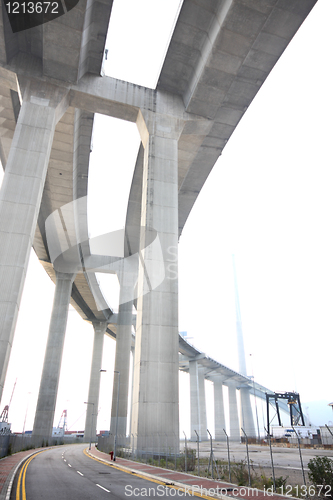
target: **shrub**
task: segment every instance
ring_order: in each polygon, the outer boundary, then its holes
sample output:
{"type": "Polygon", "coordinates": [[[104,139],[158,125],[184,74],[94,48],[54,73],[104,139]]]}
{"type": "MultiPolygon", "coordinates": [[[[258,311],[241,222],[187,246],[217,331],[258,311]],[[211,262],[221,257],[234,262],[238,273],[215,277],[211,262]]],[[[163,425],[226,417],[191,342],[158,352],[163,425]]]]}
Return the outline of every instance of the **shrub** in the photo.
{"type": "Polygon", "coordinates": [[[309,460],[308,467],[310,469],[309,478],[312,483],[317,489],[319,496],[333,498],[333,460],[327,457],[319,457],[319,456],[309,460]]]}
{"type": "Polygon", "coordinates": [[[241,462],[235,464],[232,468],[232,473],[236,479],[236,481],[239,486],[243,486],[248,484],[249,477],[246,463],[242,460],[241,462]]]}
{"type": "MultiPolygon", "coordinates": [[[[196,451],[193,449],[189,449],[188,447],[187,451],[187,455],[186,459],[187,465],[187,471],[194,471],[195,469],[196,455],[196,451]]],[[[186,451],[184,448],[184,452],[179,455],[177,459],[177,469],[183,471],[185,471],[185,455],[186,451]]]]}
{"type": "Polygon", "coordinates": [[[280,477],[275,478],[275,484],[277,489],[280,488],[282,488],[283,491],[285,491],[286,483],[289,476],[286,476],[285,478],[282,476],[278,476],[280,477]]]}

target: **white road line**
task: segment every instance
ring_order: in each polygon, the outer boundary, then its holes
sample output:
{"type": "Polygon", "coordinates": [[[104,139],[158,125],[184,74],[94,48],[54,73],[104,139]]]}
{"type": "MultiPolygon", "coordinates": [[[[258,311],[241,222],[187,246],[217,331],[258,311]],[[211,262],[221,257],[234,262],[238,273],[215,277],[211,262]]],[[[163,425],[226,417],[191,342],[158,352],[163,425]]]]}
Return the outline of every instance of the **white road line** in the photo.
{"type": "Polygon", "coordinates": [[[98,484],[95,485],[107,492],[110,492],[110,490],[108,490],[100,485],[98,484]]]}
{"type": "Polygon", "coordinates": [[[64,462],[67,462],[66,458],[65,460],[64,458],[64,462]]]}
{"type": "Polygon", "coordinates": [[[77,471],[78,474],[82,476],[84,476],[84,474],[83,474],[79,471],[77,471]]]}
{"type": "Polygon", "coordinates": [[[69,467],[73,467],[69,464],[68,465],[69,467]]]}

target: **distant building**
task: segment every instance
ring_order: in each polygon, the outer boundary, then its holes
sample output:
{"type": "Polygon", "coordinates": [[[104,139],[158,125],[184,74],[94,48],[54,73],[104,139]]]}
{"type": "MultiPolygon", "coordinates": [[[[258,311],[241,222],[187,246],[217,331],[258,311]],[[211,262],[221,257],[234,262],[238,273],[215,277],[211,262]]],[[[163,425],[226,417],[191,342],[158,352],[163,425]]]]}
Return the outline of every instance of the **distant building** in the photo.
{"type": "Polygon", "coordinates": [[[1,421],[3,422],[0,422],[0,435],[9,434],[11,431],[11,424],[5,421],[1,421]]]}

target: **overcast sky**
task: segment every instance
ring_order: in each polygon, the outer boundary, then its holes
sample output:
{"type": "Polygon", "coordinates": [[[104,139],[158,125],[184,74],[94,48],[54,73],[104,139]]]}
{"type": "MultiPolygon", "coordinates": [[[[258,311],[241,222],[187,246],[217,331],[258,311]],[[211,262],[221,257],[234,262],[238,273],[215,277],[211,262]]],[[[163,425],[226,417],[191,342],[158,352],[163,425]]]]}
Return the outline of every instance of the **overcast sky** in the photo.
{"type": "MultiPolygon", "coordinates": [[[[308,402],[324,400],[317,406],[323,419],[312,423],[323,424],[331,418],[327,403],[333,400],[331,385],[332,357],[333,254],[332,221],[332,103],[333,0],[318,0],[317,4],[272,72],[233,134],[199,196],[180,239],[179,285],[180,289],[180,331],[187,331],[192,343],[211,356],[234,369],[238,369],[236,338],[232,254],[236,255],[236,261],[248,374],[273,391],[298,391],[312,419],[308,402]]],[[[32,428],[53,296],[54,286],[32,254],[6,382],[2,406],[8,403],[16,378],[17,382],[10,411],[14,431],[22,431],[26,414],[25,430],[32,428]]],[[[151,87],[155,86],[167,42],[179,5],[179,1],[133,0],[115,0],[112,30],[115,39],[110,39],[105,74],[151,87]],[[144,25],[147,11],[155,15],[154,34],[144,25]],[[120,22],[122,9],[133,14],[125,24],[120,22]]],[[[95,126],[89,185],[90,232],[92,236],[122,227],[132,172],[139,141],[135,125],[104,118],[95,126]],[[102,187],[98,180],[102,172],[105,177],[102,187]]],[[[70,310],[55,420],[57,424],[63,409],[68,409],[68,425],[73,429],[83,429],[87,398],[93,336],[91,326],[81,320],[75,311],[70,310]]],[[[103,368],[98,428],[109,429],[115,342],[106,337],[103,368]]],[[[181,377],[181,430],[189,431],[189,396],[187,374],[181,377]]],[[[117,287],[101,277],[103,286],[110,295],[112,308],[117,309],[117,287]]],[[[208,425],[212,428],[211,386],[207,383],[208,425]]]]}

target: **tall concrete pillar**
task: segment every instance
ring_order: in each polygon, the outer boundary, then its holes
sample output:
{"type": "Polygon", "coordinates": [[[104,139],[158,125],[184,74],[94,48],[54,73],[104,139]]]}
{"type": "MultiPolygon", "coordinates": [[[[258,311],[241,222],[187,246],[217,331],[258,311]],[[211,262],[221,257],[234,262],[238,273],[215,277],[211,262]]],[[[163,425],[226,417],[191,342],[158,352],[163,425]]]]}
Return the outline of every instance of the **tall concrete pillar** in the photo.
{"type": "Polygon", "coordinates": [[[228,383],[229,410],[230,430],[230,434],[229,438],[233,441],[240,441],[240,430],[238,410],[237,404],[236,389],[236,385],[233,381],[228,383]]]}
{"type": "Polygon", "coordinates": [[[215,431],[215,440],[224,440],[225,438],[224,430],[225,428],[225,420],[223,399],[222,380],[222,376],[218,376],[213,379],[214,389],[214,409],[215,431]]]}
{"type": "Polygon", "coordinates": [[[26,86],[23,96],[23,100],[16,127],[6,167],[0,194],[0,239],[1,243],[0,254],[0,316],[2,320],[0,326],[0,401],[2,395],[22,292],[35,231],[56,123],[61,118],[67,107],[66,96],[64,92],[49,84],[35,84],[31,82],[26,86]]]}
{"type": "MultiPolygon", "coordinates": [[[[150,446],[144,436],[168,435],[170,443],[179,439],[178,351],[178,170],[177,166],[178,138],[182,121],[166,115],[161,116],[157,114],[148,117],[144,125],[140,123],[139,128],[145,149],[144,154],[143,185],[141,223],[141,256],[138,280],[138,302],[134,373],[134,385],[132,419],[132,433],[138,437],[139,447],[146,448],[150,446]],[[158,233],[154,244],[150,244],[152,233],[151,228],[158,233]],[[152,284],[159,277],[159,286],[152,284]],[[156,244],[158,240],[160,249],[156,244]]],[[[170,102],[165,108],[167,112],[173,113],[176,105],[170,102]]],[[[155,106],[160,106],[160,100],[169,98],[158,94],[155,106]]]]}
{"type": "Polygon", "coordinates": [[[42,374],[37,405],[33,429],[33,437],[36,444],[43,439],[51,437],[53,425],[57,394],[60,375],[62,357],[71,293],[75,274],[60,273],[56,271],[56,285],[52,312],[46,349],[42,374]]]}
{"type": "Polygon", "coordinates": [[[93,322],[94,334],[94,340],[91,367],[87,409],[84,436],[85,440],[95,439],[96,433],[98,409],[101,371],[105,331],[107,327],[107,323],[97,321],[93,322]]]}
{"type": "Polygon", "coordinates": [[[248,438],[256,438],[256,432],[254,422],[253,414],[250,397],[250,387],[241,387],[240,390],[241,414],[241,419],[242,427],[245,431],[248,438]]]}
{"type": "Polygon", "coordinates": [[[195,360],[189,360],[190,391],[190,411],[191,433],[191,440],[196,442],[197,438],[195,431],[199,434],[199,438],[201,439],[200,413],[199,408],[200,408],[199,387],[198,362],[195,360]]]}
{"type": "Polygon", "coordinates": [[[203,367],[199,367],[198,371],[199,387],[199,400],[200,422],[200,434],[201,440],[208,440],[207,427],[206,403],[205,390],[205,371],[203,367]]]}
{"type": "MultiPolygon", "coordinates": [[[[117,433],[118,436],[126,436],[128,408],[129,384],[130,363],[131,357],[132,333],[132,327],[133,315],[132,311],[133,305],[133,294],[134,280],[131,271],[127,272],[124,268],[126,262],[123,262],[123,267],[120,273],[120,289],[118,319],[116,344],[115,365],[111,414],[111,423],[110,432],[113,436],[117,433]]],[[[121,437],[117,439],[118,444],[121,444],[121,437]]]]}

